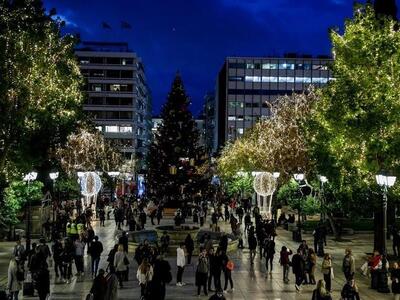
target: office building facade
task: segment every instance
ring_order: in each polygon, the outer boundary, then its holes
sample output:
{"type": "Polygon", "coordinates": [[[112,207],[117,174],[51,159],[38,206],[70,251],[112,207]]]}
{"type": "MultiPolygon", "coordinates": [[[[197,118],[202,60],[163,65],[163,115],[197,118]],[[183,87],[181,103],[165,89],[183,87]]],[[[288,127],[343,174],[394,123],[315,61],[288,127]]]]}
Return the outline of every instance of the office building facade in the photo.
{"type": "Polygon", "coordinates": [[[82,74],[85,78],[85,90],[87,97],[84,105],[84,109],[96,124],[97,129],[104,133],[105,138],[111,141],[124,155],[128,159],[133,156],[139,158],[144,157],[151,137],[151,94],[146,82],[145,71],[141,58],[137,54],[130,50],[127,43],[87,42],[83,42],[75,51],[82,74]]]}
{"type": "Polygon", "coordinates": [[[286,95],[296,92],[302,92],[312,85],[320,87],[328,83],[332,76],[328,66],[332,59],[325,56],[313,57],[306,55],[300,57],[292,55],[283,58],[270,57],[227,57],[217,79],[216,92],[215,116],[216,120],[214,144],[214,151],[218,151],[227,141],[231,141],[243,135],[245,131],[260,120],[267,118],[270,114],[268,103],[274,101],[280,96],[286,95]]]}

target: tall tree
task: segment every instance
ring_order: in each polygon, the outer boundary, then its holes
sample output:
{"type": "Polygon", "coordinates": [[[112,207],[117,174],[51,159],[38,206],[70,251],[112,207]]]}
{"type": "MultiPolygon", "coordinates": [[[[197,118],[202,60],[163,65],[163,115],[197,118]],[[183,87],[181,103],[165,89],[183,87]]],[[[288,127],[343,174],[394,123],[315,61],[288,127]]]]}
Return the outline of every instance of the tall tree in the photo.
{"type": "Polygon", "coordinates": [[[393,18],[395,20],[397,20],[397,11],[396,0],[375,0],[374,5],[374,7],[376,15],[381,16],[389,16],[393,18]]]}
{"type": "Polygon", "coordinates": [[[173,82],[171,90],[168,95],[167,100],[162,109],[161,117],[163,122],[159,127],[156,135],[150,147],[148,158],[148,174],[147,179],[149,192],[160,199],[167,195],[170,206],[179,206],[182,199],[182,194],[192,194],[197,191],[190,190],[195,186],[196,176],[196,166],[201,159],[201,150],[198,145],[198,134],[193,117],[189,109],[190,102],[184,88],[181,76],[177,74],[173,82]]]}
{"type": "MultiPolygon", "coordinates": [[[[383,170],[400,175],[400,154],[398,150],[400,146],[400,76],[400,32],[395,29],[396,21],[388,17],[376,18],[372,7],[368,4],[364,9],[356,11],[354,18],[346,22],[344,33],[332,32],[331,37],[335,59],[332,66],[335,78],[322,93],[321,100],[316,102],[313,118],[308,127],[310,151],[315,161],[318,173],[326,175],[334,186],[336,197],[342,200],[345,208],[346,202],[353,202],[353,214],[367,208],[371,211],[380,212],[380,193],[375,182],[375,174],[383,170]]],[[[376,237],[382,237],[380,224],[377,228],[376,237]]],[[[382,247],[382,240],[376,239],[376,247],[382,247]]]]}
{"type": "Polygon", "coordinates": [[[1,185],[24,172],[33,168],[40,170],[50,163],[49,156],[50,148],[57,144],[64,142],[68,134],[73,130],[77,119],[81,116],[82,110],[81,75],[73,51],[76,39],[68,35],[62,37],[60,33],[62,22],[52,20],[53,10],[50,14],[46,13],[40,0],[0,0],[0,74],[0,132],[0,177],[1,185]]]}

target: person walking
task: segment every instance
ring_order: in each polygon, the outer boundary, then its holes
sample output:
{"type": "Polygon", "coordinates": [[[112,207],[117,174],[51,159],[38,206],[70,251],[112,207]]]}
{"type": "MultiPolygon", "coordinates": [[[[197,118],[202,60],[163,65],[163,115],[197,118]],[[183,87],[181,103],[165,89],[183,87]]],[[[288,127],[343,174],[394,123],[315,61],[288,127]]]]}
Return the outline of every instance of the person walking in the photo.
{"type": "Polygon", "coordinates": [[[35,285],[38,292],[39,298],[39,300],[46,300],[50,293],[50,276],[48,268],[47,270],[47,265],[43,264],[42,264],[40,269],[37,272],[35,278],[35,285]]]}
{"type": "Polygon", "coordinates": [[[221,282],[222,262],[222,257],[220,248],[217,248],[217,249],[214,255],[213,250],[211,251],[210,252],[209,258],[210,270],[210,275],[208,279],[208,285],[209,291],[211,288],[211,281],[213,277],[215,290],[221,288],[221,282]]]}
{"type": "Polygon", "coordinates": [[[57,278],[61,277],[63,272],[61,256],[62,250],[63,252],[63,247],[62,242],[60,238],[56,239],[52,246],[53,257],[54,263],[54,268],[55,274],[57,278]]]}
{"type": "Polygon", "coordinates": [[[66,238],[63,243],[63,246],[62,251],[60,256],[61,260],[62,268],[62,278],[65,283],[69,284],[72,274],[72,262],[74,254],[74,248],[70,239],[71,238],[66,238]]]}
{"type": "Polygon", "coordinates": [[[185,244],[183,243],[181,243],[179,247],[177,249],[177,269],[178,267],[177,274],[177,281],[176,285],[178,286],[182,286],[186,284],[182,281],[182,279],[184,270],[185,264],[186,266],[185,249],[184,251],[185,244]]]}
{"type": "Polygon", "coordinates": [[[201,293],[201,289],[203,286],[203,291],[206,297],[208,295],[207,286],[207,281],[209,269],[209,263],[206,250],[205,248],[201,247],[195,274],[195,283],[197,287],[197,294],[199,297],[201,293]]]}
{"type": "Polygon", "coordinates": [[[324,280],[319,280],[317,284],[317,286],[315,290],[313,291],[312,300],[332,300],[332,298],[329,291],[325,288],[325,284],[324,280]]]}
{"type": "Polygon", "coordinates": [[[153,268],[148,262],[147,258],[145,258],[139,267],[137,273],[137,278],[139,282],[141,289],[141,295],[142,299],[150,300],[151,299],[147,295],[151,292],[148,288],[149,283],[152,281],[153,275],[153,268]]]}
{"type": "Polygon", "coordinates": [[[103,251],[103,246],[101,242],[99,240],[98,236],[94,236],[93,242],[91,244],[89,249],[89,253],[91,257],[91,267],[92,277],[96,277],[100,260],[101,254],[103,251]]]}
{"type": "Polygon", "coordinates": [[[275,243],[272,239],[268,239],[265,244],[264,250],[264,254],[266,263],[266,272],[267,274],[269,269],[269,273],[272,274],[273,268],[273,260],[275,253],[275,243]],[[270,266],[270,270],[268,267],[268,262],[270,266]]]}
{"type": "Polygon", "coordinates": [[[22,283],[24,279],[23,276],[24,275],[22,272],[22,278],[21,276],[19,272],[20,272],[18,264],[15,258],[11,258],[8,269],[8,278],[7,289],[9,293],[9,300],[18,300],[19,291],[22,289],[22,283]]]}
{"type": "Polygon", "coordinates": [[[342,266],[342,270],[344,274],[347,281],[350,281],[353,277],[354,279],[355,269],[355,259],[353,255],[352,256],[352,251],[350,248],[346,248],[345,253],[345,257],[344,255],[342,266]]]}
{"type": "Polygon", "coordinates": [[[302,255],[301,249],[298,249],[296,254],[293,255],[292,262],[292,270],[295,275],[295,287],[298,292],[300,292],[302,283],[304,281],[305,263],[304,259],[302,255]]]}
{"type": "Polygon", "coordinates": [[[185,247],[187,255],[187,264],[190,265],[191,263],[192,256],[194,249],[194,242],[190,234],[188,234],[185,239],[185,247]]]}
{"type": "Polygon", "coordinates": [[[118,250],[118,248],[119,244],[115,244],[113,248],[110,251],[108,255],[107,262],[108,262],[108,266],[106,270],[107,271],[108,269],[109,273],[115,273],[114,261],[115,255],[118,250]]]}
{"type": "Polygon", "coordinates": [[[354,278],[349,279],[351,280],[347,280],[347,281],[343,287],[341,294],[342,300],[360,300],[360,298],[357,285],[356,286],[354,278]]]}
{"type": "Polygon", "coordinates": [[[153,276],[151,286],[151,299],[164,300],[166,295],[166,285],[172,281],[171,267],[168,261],[164,260],[163,255],[158,255],[154,261],[153,272],[153,276]]]}
{"type": "Polygon", "coordinates": [[[94,278],[90,293],[93,294],[93,300],[105,300],[105,296],[107,289],[107,282],[105,278],[105,272],[102,268],[98,270],[98,275],[94,278]]]}
{"type": "Polygon", "coordinates": [[[222,269],[224,273],[224,280],[225,278],[224,285],[224,290],[225,294],[227,292],[228,284],[229,282],[231,289],[232,293],[234,291],[234,287],[232,277],[232,272],[234,268],[234,264],[232,260],[230,260],[226,252],[224,251],[223,250],[221,255],[222,259],[222,269]]]}
{"type": "Polygon", "coordinates": [[[114,263],[114,269],[116,272],[119,281],[119,285],[121,289],[123,286],[124,275],[127,270],[129,264],[129,260],[122,244],[118,244],[118,250],[115,254],[114,257],[113,265],[114,263]]]}
{"type": "Polygon", "coordinates": [[[333,272],[332,265],[332,261],[331,257],[329,253],[325,253],[323,261],[321,270],[323,274],[324,279],[326,286],[327,291],[330,292],[331,292],[331,284],[333,272]]]}
{"type": "Polygon", "coordinates": [[[250,253],[250,261],[252,266],[254,263],[254,259],[256,255],[257,241],[257,240],[254,234],[254,230],[250,230],[254,227],[251,227],[248,234],[248,245],[250,253]]]}
{"type": "Polygon", "coordinates": [[[118,283],[119,281],[117,275],[114,273],[116,272],[111,272],[107,274],[106,279],[107,285],[106,289],[105,298],[107,300],[118,300],[118,283]]]}
{"type": "Polygon", "coordinates": [[[391,271],[392,291],[392,292],[394,295],[394,300],[400,300],[400,268],[398,263],[396,262],[395,262],[391,271]]]}
{"type": "Polygon", "coordinates": [[[160,239],[161,249],[161,254],[163,254],[168,253],[168,249],[170,241],[170,238],[166,230],[165,232],[164,230],[163,234],[160,239]]]}
{"type": "Polygon", "coordinates": [[[292,251],[285,246],[282,246],[280,253],[280,257],[279,261],[281,266],[282,266],[283,272],[283,279],[284,283],[288,283],[289,281],[289,277],[290,259],[290,255],[292,255],[292,251]]]}
{"type": "Polygon", "coordinates": [[[308,256],[307,259],[308,263],[308,267],[309,281],[308,279],[309,284],[315,285],[316,283],[315,276],[315,272],[317,260],[317,256],[315,252],[311,247],[308,252],[308,256]]]}
{"type": "Polygon", "coordinates": [[[77,239],[74,243],[74,250],[75,248],[74,256],[75,264],[77,272],[77,274],[75,275],[79,276],[84,274],[84,254],[85,244],[82,239],[77,239]]]}

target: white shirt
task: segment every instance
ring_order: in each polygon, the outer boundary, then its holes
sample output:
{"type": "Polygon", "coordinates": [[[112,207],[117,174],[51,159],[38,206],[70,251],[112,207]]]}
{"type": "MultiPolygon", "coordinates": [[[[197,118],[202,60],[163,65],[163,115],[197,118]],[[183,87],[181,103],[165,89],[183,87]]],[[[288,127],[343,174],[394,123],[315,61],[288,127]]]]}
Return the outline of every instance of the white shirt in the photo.
{"type": "Polygon", "coordinates": [[[177,266],[182,267],[184,267],[186,263],[185,254],[184,250],[180,247],[178,247],[177,250],[177,266]]]}

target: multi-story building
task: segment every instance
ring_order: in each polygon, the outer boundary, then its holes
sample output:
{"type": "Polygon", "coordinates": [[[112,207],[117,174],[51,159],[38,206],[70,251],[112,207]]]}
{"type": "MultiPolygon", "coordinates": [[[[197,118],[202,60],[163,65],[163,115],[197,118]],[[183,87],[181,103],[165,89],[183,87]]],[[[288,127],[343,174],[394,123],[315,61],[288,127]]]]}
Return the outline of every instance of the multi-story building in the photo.
{"type": "Polygon", "coordinates": [[[151,94],[146,82],[145,71],[141,59],[137,54],[130,50],[127,43],[91,42],[84,42],[75,50],[80,66],[81,72],[86,80],[85,89],[87,96],[84,109],[94,121],[98,129],[103,132],[105,137],[110,140],[115,146],[119,148],[126,158],[131,158],[132,154],[139,159],[145,155],[151,136],[151,94]]]}
{"type": "Polygon", "coordinates": [[[312,57],[308,55],[299,56],[295,55],[287,55],[283,58],[271,57],[227,57],[217,79],[215,115],[217,120],[214,132],[216,136],[214,143],[214,151],[218,151],[227,141],[233,140],[242,135],[246,129],[251,128],[258,120],[269,117],[268,102],[274,101],[277,97],[306,90],[309,85],[322,86],[328,83],[331,78],[332,74],[327,65],[333,60],[326,56],[312,57]]]}

